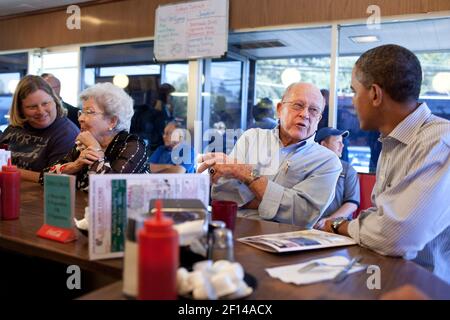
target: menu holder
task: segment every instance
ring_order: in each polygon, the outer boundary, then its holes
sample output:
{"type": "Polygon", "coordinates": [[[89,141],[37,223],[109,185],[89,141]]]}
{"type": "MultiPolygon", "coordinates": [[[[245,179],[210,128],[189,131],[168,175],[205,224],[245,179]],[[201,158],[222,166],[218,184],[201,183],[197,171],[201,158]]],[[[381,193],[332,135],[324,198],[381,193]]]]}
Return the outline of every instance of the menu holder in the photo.
{"type": "Polygon", "coordinates": [[[209,199],[209,176],[205,175],[181,174],[116,174],[112,175],[90,175],[89,180],[89,259],[94,260],[124,257],[124,249],[127,219],[141,217],[149,213],[151,209],[149,202],[153,199],[200,199],[205,207],[209,199]]]}
{"type": "Polygon", "coordinates": [[[68,243],[77,239],[74,227],[75,190],[75,176],[66,175],[44,174],[44,224],[37,233],[38,236],[44,238],[64,243],[68,243]]]}

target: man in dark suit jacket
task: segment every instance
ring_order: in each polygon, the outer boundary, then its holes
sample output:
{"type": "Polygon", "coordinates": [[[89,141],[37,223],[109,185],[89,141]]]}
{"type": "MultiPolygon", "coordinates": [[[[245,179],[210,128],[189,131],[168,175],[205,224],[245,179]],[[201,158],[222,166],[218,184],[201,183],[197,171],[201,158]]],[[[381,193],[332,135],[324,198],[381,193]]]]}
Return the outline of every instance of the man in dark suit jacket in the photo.
{"type": "Polygon", "coordinates": [[[52,88],[56,94],[61,100],[63,106],[67,111],[67,118],[71,120],[79,129],[80,125],[78,121],[78,113],[79,109],[63,101],[61,97],[60,96],[61,84],[58,78],[56,78],[53,74],[47,73],[43,73],[41,76],[52,88]]]}

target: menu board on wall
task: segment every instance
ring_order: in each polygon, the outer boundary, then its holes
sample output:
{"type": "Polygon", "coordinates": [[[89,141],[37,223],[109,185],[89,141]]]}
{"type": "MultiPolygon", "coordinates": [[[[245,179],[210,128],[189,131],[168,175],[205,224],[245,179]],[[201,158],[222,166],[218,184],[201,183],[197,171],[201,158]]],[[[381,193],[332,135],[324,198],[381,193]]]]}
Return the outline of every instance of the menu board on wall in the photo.
{"type": "Polygon", "coordinates": [[[211,57],[219,57],[224,55],[227,50],[228,36],[228,0],[204,0],[185,3],[159,6],[156,10],[155,27],[155,56],[158,61],[165,61],[186,60],[211,57]]]}

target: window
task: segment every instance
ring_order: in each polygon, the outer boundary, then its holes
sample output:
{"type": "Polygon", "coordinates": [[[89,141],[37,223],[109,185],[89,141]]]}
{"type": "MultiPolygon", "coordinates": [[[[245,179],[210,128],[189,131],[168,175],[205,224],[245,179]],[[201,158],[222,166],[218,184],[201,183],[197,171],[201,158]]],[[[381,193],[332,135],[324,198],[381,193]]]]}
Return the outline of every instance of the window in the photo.
{"type": "Polygon", "coordinates": [[[173,104],[174,114],[174,118],[185,126],[187,121],[187,110],[188,88],[188,76],[189,70],[188,63],[172,63],[170,64],[166,64],[165,69],[165,80],[163,81],[172,84],[176,90],[171,96],[171,103],[173,104]]]}
{"type": "Polygon", "coordinates": [[[13,94],[17,85],[20,80],[20,78],[26,74],[28,66],[28,53],[18,53],[16,54],[0,55],[0,130],[3,131],[9,123],[9,118],[8,114],[12,103],[13,94]]]}
{"type": "MultiPolygon", "coordinates": [[[[247,114],[247,127],[271,128],[276,124],[276,104],[280,101],[285,90],[290,83],[301,81],[314,83],[321,89],[329,89],[330,73],[331,27],[319,27],[285,30],[280,30],[230,34],[230,49],[255,61],[254,74],[254,90],[249,88],[250,93],[247,114]]],[[[324,121],[327,121],[328,116],[324,115],[324,121]]]]}
{"type": "Polygon", "coordinates": [[[166,82],[174,86],[176,90],[171,96],[170,103],[173,108],[172,116],[176,120],[185,125],[187,116],[187,98],[188,66],[187,62],[166,64],[155,61],[153,50],[153,41],[138,42],[92,46],[82,48],[83,73],[83,88],[102,82],[111,82],[123,88],[133,98],[134,106],[134,114],[131,124],[130,132],[137,134],[147,142],[151,152],[163,143],[162,134],[165,123],[170,118],[165,116],[163,122],[155,119],[161,119],[162,112],[155,109],[154,107],[159,97],[158,91],[162,83],[166,82]]]}
{"type": "Polygon", "coordinates": [[[118,44],[91,46],[82,48],[82,55],[84,79],[82,89],[100,82],[111,82],[123,87],[126,92],[132,97],[136,106],[151,106],[156,98],[158,86],[160,82],[161,68],[154,60],[152,40],[143,42],[125,43],[118,44]]]}
{"type": "MultiPolygon", "coordinates": [[[[203,141],[205,145],[210,144],[216,152],[220,152],[229,153],[242,132],[242,100],[243,74],[244,62],[239,60],[229,59],[225,59],[208,61],[205,65],[203,99],[203,115],[202,119],[204,132],[208,132],[209,141],[203,141]]],[[[214,151],[211,148],[207,151],[214,151]]]]}
{"type": "MultiPolygon", "coordinates": [[[[248,127],[259,127],[264,128],[265,123],[258,119],[261,113],[266,110],[265,103],[272,103],[274,112],[277,104],[280,101],[285,90],[290,84],[298,81],[313,83],[321,89],[328,90],[329,87],[330,57],[305,57],[303,58],[295,58],[270,60],[258,60],[256,64],[256,102],[252,109],[253,118],[249,118],[248,127]]],[[[323,118],[324,121],[328,121],[327,113],[323,118]]],[[[275,111],[272,119],[276,119],[275,111]]]]}
{"type": "Polygon", "coordinates": [[[78,49],[76,50],[68,48],[62,51],[58,50],[56,51],[52,49],[48,50],[40,50],[32,53],[31,64],[29,70],[30,74],[40,75],[44,73],[51,73],[61,81],[60,97],[66,102],[74,106],[78,105],[79,72],[79,53],[78,49]]]}

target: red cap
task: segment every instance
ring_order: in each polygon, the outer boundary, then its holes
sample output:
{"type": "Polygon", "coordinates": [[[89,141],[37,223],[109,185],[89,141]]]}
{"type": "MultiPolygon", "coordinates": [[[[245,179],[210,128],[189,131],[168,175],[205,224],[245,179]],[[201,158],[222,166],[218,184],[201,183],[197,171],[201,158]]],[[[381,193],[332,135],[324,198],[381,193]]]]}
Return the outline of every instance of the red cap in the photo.
{"type": "Polygon", "coordinates": [[[156,200],[156,212],[154,216],[146,220],[144,224],[146,232],[153,233],[159,233],[163,232],[168,231],[170,230],[173,224],[173,219],[164,217],[164,215],[162,211],[162,202],[159,198],[159,200],[156,200]]]}
{"type": "Polygon", "coordinates": [[[5,171],[8,172],[16,172],[17,170],[17,166],[12,165],[11,160],[11,158],[8,158],[8,163],[7,165],[3,165],[2,167],[2,171],[5,172],[5,171]]]}

